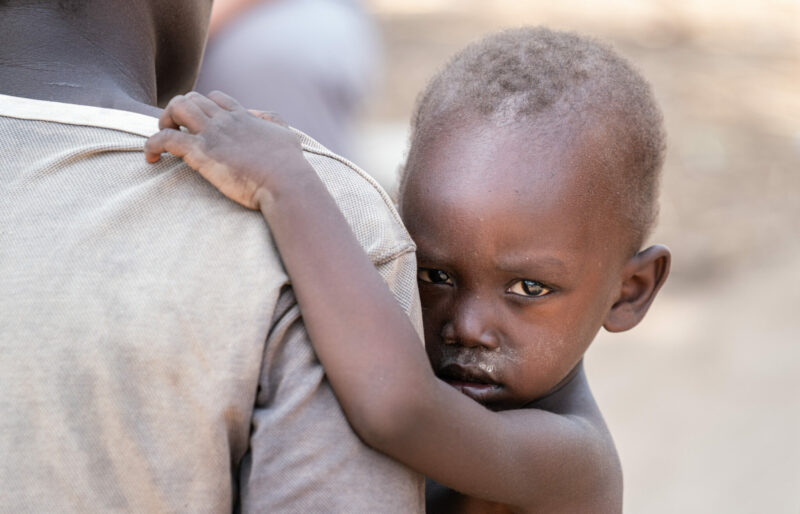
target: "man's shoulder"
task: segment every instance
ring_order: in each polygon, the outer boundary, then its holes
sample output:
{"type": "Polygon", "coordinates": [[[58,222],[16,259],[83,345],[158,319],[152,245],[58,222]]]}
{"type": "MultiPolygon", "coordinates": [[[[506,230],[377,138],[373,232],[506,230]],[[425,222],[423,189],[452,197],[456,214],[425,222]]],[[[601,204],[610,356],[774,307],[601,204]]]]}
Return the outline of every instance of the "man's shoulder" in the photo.
{"type": "Polygon", "coordinates": [[[415,250],[414,244],[406,230],[390,197],[376,180],[349,160],[332,152],[309,136],[299,131],[295,131],[300,139],[305,157],[314,168],[341,210],[359,241],[374,262],[380,263],[400,253],[415,250]]]}
{"type": "MultiPolygon", "coordinates": [[[[227,199],[177,158],[166,158],[156,165],[146,164],[141,154],[145,138],[157,130],[158,119],[143,114],[104,108],[45,101],[0,95],[0,123],[6,136],[5,145],[36,151],[36,158],[32,158],[29,150],[13,154],[3,164],[8,180],[20,179],[24,182],[54,166],[69,168],[74,176],[70,180],[70,193],[81,198],[84,203],[94,197],[130,204],[140,218],[145,214],[162,215],[171,208],[170,217],[174,230],[184,231],[203,226],[205,239],[222,238],[227,241],[235,234],[239,244],[230,244],[231,253],[242,256],[237,247],[267,238],[261,215],[252,211],[246,211],[227,199]]],[[[315,169],[342,211],[362,246],[374,263],[380,264],[415,249],[388,194],[366,173],[348,160],[332,152],[308,136],[298,131],[306,157],[315,169]]]]}

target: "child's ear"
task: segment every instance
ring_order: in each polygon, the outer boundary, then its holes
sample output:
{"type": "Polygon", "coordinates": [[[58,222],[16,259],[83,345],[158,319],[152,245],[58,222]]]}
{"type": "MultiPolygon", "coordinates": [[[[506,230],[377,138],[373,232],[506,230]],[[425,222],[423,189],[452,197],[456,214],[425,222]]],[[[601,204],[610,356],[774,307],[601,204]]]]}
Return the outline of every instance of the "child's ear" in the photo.
{"type": "Polygon", "coordinates": [[[668,276],[671,259],[671,255],[669,249],[662,245],[654,245],[638,253],[630,259],[623,269],[623,281],[618,298],[610,310],[603,326],[610,332],[621,332],[632,328],[642,320],[656,295],[668,276]]]}

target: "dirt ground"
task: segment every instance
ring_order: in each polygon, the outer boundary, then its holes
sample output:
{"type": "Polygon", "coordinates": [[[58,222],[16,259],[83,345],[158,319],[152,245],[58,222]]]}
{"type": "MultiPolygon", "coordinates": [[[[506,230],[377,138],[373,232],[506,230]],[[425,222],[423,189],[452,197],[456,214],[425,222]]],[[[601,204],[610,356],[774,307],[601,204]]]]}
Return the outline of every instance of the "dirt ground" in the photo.
{"type": "Polygon", "coordinates": [[[601,334],[586,358],[591,383],[614,434],[624,466],[626,513],[800,513],[800,3],[793,0],[737,1],[561,1],[406,0],[368,0],[384,36],[386,69],[383,84],[363,116],[357,161],[391,188],[392,176],[404,152],[408,118],[417,92],[451,53],[493,29],[534,23],[591,34],[613,45],[647,76],[664,111],[669,137],[661,200],[661,220],[652,241],[668,244],[674,256],[671,278],[644,323],[627,334],[601,334]]]}

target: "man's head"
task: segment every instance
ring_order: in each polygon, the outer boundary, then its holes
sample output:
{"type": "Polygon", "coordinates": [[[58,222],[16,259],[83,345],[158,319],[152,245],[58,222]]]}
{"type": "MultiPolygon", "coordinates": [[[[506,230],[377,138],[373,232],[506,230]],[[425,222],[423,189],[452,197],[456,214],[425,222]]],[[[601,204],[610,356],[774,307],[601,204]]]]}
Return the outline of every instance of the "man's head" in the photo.
{"type": "Polygon", "coordinates": [[[637,251],[654,218],[657,177],[663,150],[662,121],[645,82],[617,56],[589,40],[539,29],[525,29],[495,35],[463,51],[437,76],[421,98],[401,194],[401,212],[417,245],[427,349],[436,372],[478,400],[496,409],[519,407],[547,394],[569,375],[602,325],[612,331],[627,330],[640,321],[667,275],[670,255],[663,246],[637,251]]]}

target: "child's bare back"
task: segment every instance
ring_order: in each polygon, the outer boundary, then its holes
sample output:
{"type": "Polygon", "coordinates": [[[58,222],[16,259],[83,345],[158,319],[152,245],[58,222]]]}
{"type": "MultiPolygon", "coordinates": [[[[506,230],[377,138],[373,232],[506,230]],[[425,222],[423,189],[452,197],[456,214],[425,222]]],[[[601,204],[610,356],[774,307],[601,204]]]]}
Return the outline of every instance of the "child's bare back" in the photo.
{"type": "Polygon", "coordinates": [[[427,499],[429,512],[621,512],[622,476],[613,442],[590,391],[582,366],[583,355],[600,328],[618,332],[632,328],[642,319],[669,272],[670,251],[659,245],[642,248],[653,222],[663,144],[660,114],[645,82],[618,55],[591,40],[543,29],[522,29],[496,34],[464,50],[433,80],[421,98],[413,126],[412,143],[401,186],[400,211],[416,245],[426,353],[421,351],[417,334],[362,251],[325,190],[285,129],[247,116],[238,104],[218,94],[212,102],[197,95],[169,105],[162,120],[167,129],[147,142],[150,160],[166,149],[181,156],[229,197],[264,214],[291,278],[314,347],[352,427],[366,443],[432,478],[427,499]]]}

